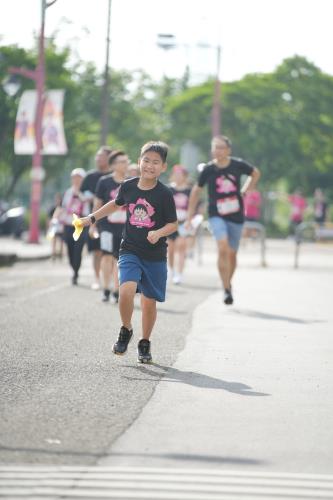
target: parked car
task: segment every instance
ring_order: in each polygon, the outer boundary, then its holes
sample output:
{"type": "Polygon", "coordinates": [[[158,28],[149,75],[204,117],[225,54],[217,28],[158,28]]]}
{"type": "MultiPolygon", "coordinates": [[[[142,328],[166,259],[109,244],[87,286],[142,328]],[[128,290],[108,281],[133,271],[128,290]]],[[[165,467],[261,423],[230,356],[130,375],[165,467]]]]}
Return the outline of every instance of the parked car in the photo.
{"type": "Polygon", "coordinates": [[[6,202],[0,202],[0,235],[14,235],[17,239],[21,237],[24,230],[24,217],[26,209],[22,206],[12,207],[10,208],[6,202]]]}

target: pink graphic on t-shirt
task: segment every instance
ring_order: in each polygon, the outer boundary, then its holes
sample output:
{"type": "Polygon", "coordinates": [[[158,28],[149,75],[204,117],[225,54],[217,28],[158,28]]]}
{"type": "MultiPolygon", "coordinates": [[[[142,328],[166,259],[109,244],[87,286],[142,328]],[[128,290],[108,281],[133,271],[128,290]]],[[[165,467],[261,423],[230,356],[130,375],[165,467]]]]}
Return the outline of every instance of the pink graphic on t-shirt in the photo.
{"type": "Polygon", "coordinates": [[[189,196],[183,193],[178,192],[180,193],[176,193],[173,195],[175,203],[177,216],[177,221],[182,222],[186,219],[189,200],[189,196]]]}
{"type": "Polygon", "coordinates": [[[155,222],[151,220],[151,216],[155,213],[155,209],[143,198],[139,198],[136,202],[129,205],[129,211],[131,214],[129,221],[132,225],[139,227],[143,227],[150,228],[154,226],[155,222]]]}
{"type": "Polygon", "coordinates": [[[181,208],[186,209],[188,206],[188,202],[189,198],[186,194],[182,193],[175,193],[174,195],[174,199],[176,207],[177,208],[181,208]]]}
{"type": "Polygon", "coordinates": [[[216,192],[219,193],[227,193],[236,192],[237,190],[236,177],[232,176],[231,175],[227,178],[222,175],[216,178],[216,192]]]}
{"type": "Polygon", "coordinates": [[[110,200],[111,200],[115,199],[118,193],[120,186],[118,186],[118,187],[110,191],[109,196],[110,196],[110,200]]]}
{"type": "Polygon", "coordinates": [[[73,195],[72,196],[71,198],[70,198],[66,207],[67,214],[72,214],[74,213],[78,215],[79,216],[81,216],[83,211],[83,202],[77,197],[73,195]]]}

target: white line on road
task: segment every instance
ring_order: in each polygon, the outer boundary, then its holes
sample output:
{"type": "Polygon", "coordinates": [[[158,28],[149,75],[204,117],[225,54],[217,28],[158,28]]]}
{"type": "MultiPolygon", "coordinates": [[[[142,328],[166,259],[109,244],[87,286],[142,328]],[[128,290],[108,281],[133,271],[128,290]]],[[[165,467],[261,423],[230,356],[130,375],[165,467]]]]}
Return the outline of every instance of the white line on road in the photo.
{"type": "Polygon", "coordinates": [[[271,499],[280,498],[293,500],[298,499],[333,499],[333,475],[316,474],[272,473],[209,470],[201,469],[175,469],[122,467],[48,466],[0,466],[0,497],[13,498],[43,498],[47,499],[72,498],[112,498],[125,499],[188,500],[247,499],[252,500],[260,498],[271,499]]]}

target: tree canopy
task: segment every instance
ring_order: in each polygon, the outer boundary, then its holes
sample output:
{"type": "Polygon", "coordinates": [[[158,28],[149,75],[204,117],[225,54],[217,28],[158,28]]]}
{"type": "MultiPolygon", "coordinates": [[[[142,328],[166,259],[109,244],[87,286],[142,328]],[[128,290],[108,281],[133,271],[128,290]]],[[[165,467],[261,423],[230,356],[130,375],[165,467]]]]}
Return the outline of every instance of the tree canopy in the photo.
{"type": "MultiPolygon", "coordinates": [[[[285,60],[273,73],[248,75],[238,81],[222,84],[221,93],[222,119],[222,133],[232,138],[234,154],[250,161],[262,170],[262,185],[268,189],[283,179],[290,190],[299,187],[309,194],[318,186],[331,190],[333,185],[333,78],[302,57],[296,56],[285,60]]],[[[162,78],[158,83],[142,71],[129,72],[110,70],[109,132],[108,143],[127,152],[132,161],[136,161],[140,146],[149,139],[162,139],[171,146],[170,164],[178,162],[182,144],[190,140],[199,147],[202,161],[209,159],[211,132],[211,116],[214,82],[209,80],[200,85],[189,86],[186,77],[179,79],[162,78]]],[[[69,152],[65,157],[51,156],[44,157],[45,183],[61,191],[67,181],[70,170],[75,167],[92,168],[95,151],[99,147],[102,75],[92,63],[70,63],[70,49],[59,49],[51,38],[46,46],[46,88],[65,88],[64,123],[69,152]]],[[[28,187],[31,156],[15,156],[13,145],[14,126],[19,97],[9,97],[0,88],[0,198],[9,199],[20,192],[19,178],[24,178],[28,187]]],[[[36,64],[36,51],[22,49],[15,46],[2,46],[0,50],[0,73],[2,81],[10,65],[33,68],[36,64]]],[[[32,81],[22,79],[22,90],[35,87],[32,81]]]]}

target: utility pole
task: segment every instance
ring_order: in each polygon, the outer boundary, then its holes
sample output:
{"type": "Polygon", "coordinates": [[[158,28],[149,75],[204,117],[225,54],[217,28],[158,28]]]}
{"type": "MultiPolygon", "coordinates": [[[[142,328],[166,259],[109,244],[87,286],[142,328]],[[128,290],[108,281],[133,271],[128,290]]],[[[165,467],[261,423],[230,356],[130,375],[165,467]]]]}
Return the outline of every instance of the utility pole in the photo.
{"type": "Polygon", "coordinates": [[[42,193],[42,182],[44,175],[42,164],[42,127],[45,81],[45,58],[44,49],[45,17],[46,9],[55,3],[57,0],[41,0],[41,24],[38,45],[38,62],[35,70],[28,70],[24,68],[14,67],[9,67],[9,73],[20,75],[27,78],[32,79],[35,83],[37,98],[35,122],[35,136],[36,148],[32,160],[32,166],[31,177],[32,181],[30,202],[31,216],[28,239],[29,243],[38,243],[40,230],[39,225],[40,204],[42,193]]]}
{"type": "Polygon", "coordinates": [[[106,50],[106,58],[104,74],[104,78],[102,90],[101,103],[101,124],[100,145],[104,145],[107,143],[108,129],[109,94],[110,75],[109,74],[109,63],[110,41],[110,36],[111,14],[111,0],[108,0],[108,8],[107,27],[106,50]]]}
{"type": "Polygon", "coordinates": [[[212,137],[220,135],[221,131],[221,83],[219,78],[220,68],[220,59],[221,47],[218,45],[216,48],[217,52],[216,79],[215,77],[214,91],[212,111],[212,116],[211,127],[212,137]]]}

